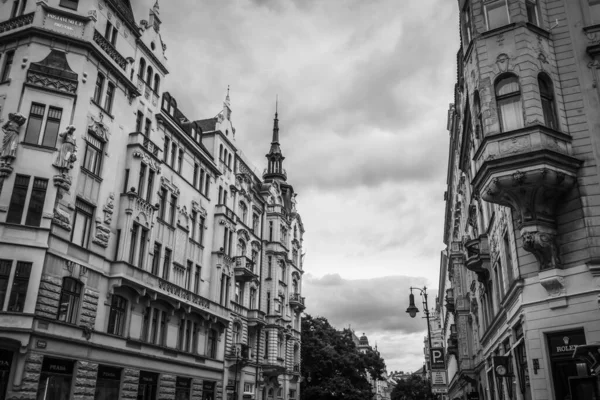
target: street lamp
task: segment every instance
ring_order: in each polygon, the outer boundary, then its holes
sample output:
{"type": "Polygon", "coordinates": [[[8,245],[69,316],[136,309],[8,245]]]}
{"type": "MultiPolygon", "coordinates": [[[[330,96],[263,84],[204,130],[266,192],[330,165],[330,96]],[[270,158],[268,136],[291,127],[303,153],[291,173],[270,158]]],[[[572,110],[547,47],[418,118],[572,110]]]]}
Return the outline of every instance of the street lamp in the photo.
{"type": "MultiPolygon", "coordinates": [[[[410,287],[411,292],[409,296],[409,306],[406,311],[413,319],[420,310],[415,306],[414,299],[413,290],[419,290],[420,294],[423,299],[423,304],[425,317],[427,321],[428,336],[429,354],[429,359],[431,364],[432,359],[431,354],[432,344],[430,322],[430,315],[427,300],[427,296],[426,287],[420,288],[410,287]]],[[[426,373],[424,368],[424,370],[424,376],[426,373]]],[[[430,383],[431,386],[431,380],[430,383]]]]}

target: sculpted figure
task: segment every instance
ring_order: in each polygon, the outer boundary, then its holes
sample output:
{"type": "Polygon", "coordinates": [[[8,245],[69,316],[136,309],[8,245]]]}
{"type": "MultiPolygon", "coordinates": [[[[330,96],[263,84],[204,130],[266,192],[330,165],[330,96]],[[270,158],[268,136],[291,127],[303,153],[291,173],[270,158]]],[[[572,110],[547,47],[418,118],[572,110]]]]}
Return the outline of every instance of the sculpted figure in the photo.
{"type": "Polygon", "coordinates": [[[18,141],[18,137],[21,126],[25,123],[26,119],[24,116],[19,113],[9,113],[9,119],[2,127],[4,134],[2,145],[2,149],[0,153],[0,159],[13,158],[15,157],[18,141]]]}
{"type": "Polygon", "coordinates": [[[56,159],[53,164],[57,168],[62,171],[70,169],[73,167],[73,162],[77,159],[75,154],[77,150],[76,145],[76,141],[74,136],[75,126],[69,125],[64,132],[60,133],[59,136],[63,141],[56,159]]]}

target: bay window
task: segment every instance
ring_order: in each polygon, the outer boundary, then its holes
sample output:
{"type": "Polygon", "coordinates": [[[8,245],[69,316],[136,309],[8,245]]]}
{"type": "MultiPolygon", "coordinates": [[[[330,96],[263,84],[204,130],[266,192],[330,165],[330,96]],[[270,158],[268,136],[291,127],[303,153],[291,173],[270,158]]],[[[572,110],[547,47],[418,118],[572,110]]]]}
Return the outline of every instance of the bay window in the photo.
{"type": "Polygon", "coordinates": [[[495,86],[496,101],[497,105],[501,131],[506,132],[524,127],[524,119],[521,101],[521,95],[519,81],[518,77],[513,74],[505,74],[498,79],[495,86]]]}

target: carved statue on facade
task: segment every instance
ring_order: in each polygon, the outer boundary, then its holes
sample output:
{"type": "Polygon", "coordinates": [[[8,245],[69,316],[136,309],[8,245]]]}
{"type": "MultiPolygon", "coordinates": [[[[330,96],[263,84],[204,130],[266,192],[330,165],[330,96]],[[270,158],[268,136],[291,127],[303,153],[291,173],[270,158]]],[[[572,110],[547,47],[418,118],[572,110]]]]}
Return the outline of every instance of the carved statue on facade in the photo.
{"type": "Polygon", "coordinates": [[[74,136],[74,132],[76,128],[72,125],[69,125],[64,132],[60,133],[59,136],[63,141],[60,148],[59,152],[53,164],[56,168],[60,170],[64,175],[68,170],[73,168],[73,163],[77,160],[76,154],[77,150],[76,141],[74,136]]]}
{"type": "Polygon", "coordinates": [[[0,158],[4,160],[6,158],[14,158],[16,153],[17,143],[19,133],[21,126],[25,123],[26,119],[24,116],[18,113],[9,113],[9,119],[2,127],[4,134],[2,145],[2,150],[0,153],[0,158]]]}
{"type": "Polygon", "coordinates": [[[534,254],[540,265],[540,270],[544,270],[554,268],[559,268],[561,264],[557,247],[555,242],[555,238],[553,234],[535,231],[533,232],[523,232],[523,249],[534,254]]]}

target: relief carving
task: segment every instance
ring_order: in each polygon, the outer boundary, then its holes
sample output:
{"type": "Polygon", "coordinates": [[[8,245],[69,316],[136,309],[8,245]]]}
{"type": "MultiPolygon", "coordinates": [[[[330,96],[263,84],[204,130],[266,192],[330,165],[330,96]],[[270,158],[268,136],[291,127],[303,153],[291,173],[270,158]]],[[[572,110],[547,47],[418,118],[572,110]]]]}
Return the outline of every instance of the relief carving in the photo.
{"type": "Polygon", "coordinates": [[[109,137],[108,137],[110,133],[108,128],[103,122],[104,114],[100,112],[98,120],[92,115],[88,115],[88,129],[87,127],[88,132],[94,135],[106,143],[108,141],[109,137]]]}
{"type": "Polygon", "coordinates": [[[556,243],[554,234],[536,231],[531,232],[523,232],[523,249],[529,252],[533,253],[540,265],[540,270],[543,270],[555,268],[560,268],[561,263],[556,243]]]}
{"type": "Polygon", "coordinates": [[[9,175],[13,169],[11,165],[16,156],[16,151],[18,142],[18,138],[21,126],[25,123],[26,119],[24,116],[18,113],[8,113],[9,120],[2,126],[2,130],[4,133],[2,144],[2,149],[0,153],[0,179],[9,175]]]}
{"type": "Polygon", "coordinates": [[[94,236],[92,242],[104,248],[108,247],[109,240],[110,236],[110,229],[102,224],[102,220],[98,219],[96,221],[96,228],[94,236]]]}
{"type": "Polygon", "coordinates": [[[531,148],[531,144],[530,137],[526,135],[522,136],[515,137],[505,140],[499,142],[500,154],[513,154],[522,152],[527,150],[531,148]]]}
{"type": "Polygon", "coordinates": [[[114,200],[115,196],[114,193],[110,193],[107,202],[103,208],[104,216],[104,223],[108,225],[112,222],[112,217],[114,210],[114,200]]]}
{"type": "Polygon", "coordinates": [[[71,220],[70,213],[67,211],[63,210],[59,204],[57,204],[53,212],[52,223],[70,232],[72,228],[71,224],[71,220]]]}

